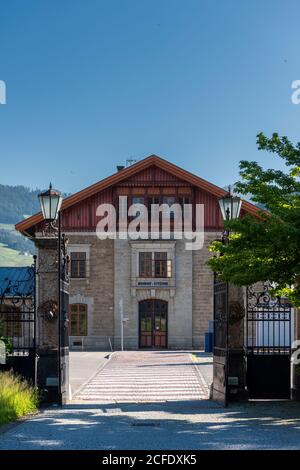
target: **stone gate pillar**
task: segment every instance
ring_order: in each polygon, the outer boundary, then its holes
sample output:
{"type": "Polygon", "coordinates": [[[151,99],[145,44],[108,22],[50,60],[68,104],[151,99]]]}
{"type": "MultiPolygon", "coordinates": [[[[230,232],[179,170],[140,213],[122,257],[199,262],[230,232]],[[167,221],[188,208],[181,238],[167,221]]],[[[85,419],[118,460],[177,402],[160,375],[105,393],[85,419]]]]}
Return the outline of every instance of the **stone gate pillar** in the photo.
{"type": "Polygon", "coordinates": [[[58,241],[56,237],[48,237],[36,238],[37,258],[37,343],[38,365],[37,374],[38,386],[42,393],[42,398],[48,402],[62,402],[59,376],[60,372],[63,382],[65,393],[64,392],[63,402],[68,401],[69,383],[68,352],[68,335],[64,336],[64,330],[68,328],[67,322],[68,308],[68,283],[61,281],[61,291],[59,294],[58,274],[58,241]],[[61,331],[59,331],[59,295],[61,296],[61,331]],[[61,335],[61,354],[59,354],[59,335],[61,335]]]}
{"type": "Polygon", "coordinates": [[[246,361],[244,344],[245,326],[245,288],[235,286],[229,283],[228,288],[228,346],[227,393],[228,401],[242,401],[247,400],[246,385],[246,361]]]}

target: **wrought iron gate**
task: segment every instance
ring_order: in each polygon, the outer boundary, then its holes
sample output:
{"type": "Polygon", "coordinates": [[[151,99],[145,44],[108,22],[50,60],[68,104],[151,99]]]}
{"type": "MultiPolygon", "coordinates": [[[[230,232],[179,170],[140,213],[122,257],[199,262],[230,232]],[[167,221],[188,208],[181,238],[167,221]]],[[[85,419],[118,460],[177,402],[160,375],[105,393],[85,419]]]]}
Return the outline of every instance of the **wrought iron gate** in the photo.
{"type": "Polygon", "coordinates": [[[248,395],[250,399],[286,399],[290,398],[291,351],[292,337],[292,308],[290,303],[286,299],[278,298],[272,298],[270,294],[271,283],[260,283],[247,288],[246,329],[247,380],[248,395]]]}
{"type": "Polygon", "coordinates": [[[12,369],[35,385],[37,384],[37,362],[36,339],[36,297],[35,293],[36,285],[36,269],[35,264],[31,267],[17,268],[6,268],[7,277],[2,280],[0,292],[0,336],[6,347],[6,364],[1,366],[1,369],[7,370],[12,369]]]}
{"type": "Polygon", "coordinates": [[[214,276],[214,337],[213,360],[213,399],[221,403],[226,406],[227,402],[228,368],[228,284],[220,280],[216,274],[214,276]]]}

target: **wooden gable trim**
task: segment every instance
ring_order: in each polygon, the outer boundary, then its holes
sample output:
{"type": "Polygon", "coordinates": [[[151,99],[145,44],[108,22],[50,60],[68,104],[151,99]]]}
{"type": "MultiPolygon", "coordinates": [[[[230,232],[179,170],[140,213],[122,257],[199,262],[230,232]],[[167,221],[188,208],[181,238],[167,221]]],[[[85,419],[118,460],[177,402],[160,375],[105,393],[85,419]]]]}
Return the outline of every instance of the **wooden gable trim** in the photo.
{"type": "MultiPolygon", "coordinates": [[[[74,194],[63,200],[62,207],[61,209],[64,210],[77,203],[111,186],[119,183],[148,167],[152,165],[155,165],[164,170],[171,173],[180,179],[188,183],[212,194],[218,198],[222,197],[226,194],[225,190],[161,158],[155,155],[152,155],[126,168],[74,194]]],[[[26,231],[43,221],[42,213],[40,212],[16,224],[15,229],[27,235],[26,231]]],[[[242,206],[245,211],[253,214],[257,214],[259,210],[256,206],[246,201],[243,201],[242,206]]]]}

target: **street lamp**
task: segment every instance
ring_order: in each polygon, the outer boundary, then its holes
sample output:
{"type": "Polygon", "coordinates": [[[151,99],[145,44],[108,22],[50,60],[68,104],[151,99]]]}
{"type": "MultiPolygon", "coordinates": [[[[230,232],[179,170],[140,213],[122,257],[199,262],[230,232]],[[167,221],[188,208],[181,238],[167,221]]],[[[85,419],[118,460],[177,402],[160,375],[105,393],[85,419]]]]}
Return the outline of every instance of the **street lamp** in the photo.
{"type": "MultiPolygon", "coordinates": [[[[241,198],[232,194],[230,186],[229,187],[228,192],[223,198],[219,199],[219,205],[222,215],[224,221],[231,220],[239,218],[242,202],[241,198]]],[[[224,245],[229,242],[229,234],[230,234],[229,230],[224,230],[222,241],[224,245]]]]}
{"type": "MultiPolygon", "coordinates": [[[[214,307],[214,327],[222,332],[222,335],[217,335],[223,338],[223,331],[225,332],[226,342],[225,347],[221,345],[221,349],[225,350],[225,366],[223,363],[224,371],[224,398],[225,404],[227,407],[229,385],[228,380],[230,355],[229,330],[229,318],[230,314],[229,309],[229,284],[226,280],[224,290],[226,299],[223,307],[221,319],[216,314],[216,307],[214,307]],[[225,313],[223,318],[224,311],[225,313]]],[[[230,185],[227,193],[223,198],[219,199],[219,206],[224,221],[233,220],[239,218],[242,203],[241,198],[232,194],[230,185]]],[[[222,241],[222,245],[228,245],[230,232],[226,227],[223,232],[222,241]]],[[[218,274],[215,272],[214,281],[214,296],[218,294],[219,290],[215,290],[218,283],[218,274]]],[[[214,374],[214,384],[216,379],[219,381],[219,378],[214,374]]],[[[224,300],[224,293],[222,293],[222,297],[224,300]]],[[[215,342],[214,347],[219,344],[215,342]]],[[[220,310],[220,305],[218,305],[218,309],[220,310]]],[[[222,256],[221,252],[220,256],[222,256]]]]}
{"type": "Polygon", "coordinates": [[[45,222],[55,231],[57,230],[57,236],[58,244],[57,242],[58,254],[58,396],[60,404],[62,404],[62,357],[61,353],[62,341],[62,322],[61,307],[62,303],[61,294],[61,281],[65,279],[65,262],[66,258],[65,253],[66,239],[61,233],[61,212],[60,210],[63,199],[60,192],[52,188],[51,182],[49,188],[49,189],[39,194],[38,197],[40,202],[41,208],[45,222]],[[62,247],[63,249],[63,260],[64,258],[63,267],[63,276],[62,273],[62,247]],[[58,220],[58,228],[52,225],[58,220]]]}
{"type": "Polygon", "coordinates": [[[39,194],[38,197],[40,202],[41,208],[45,222],[52,223],[58,219],[61,205],[62,203],[62,197],[60,192],[52,188],[51,182],[49,188],[49,189],[39,194]]]}
{"type": "Polygon", "coordinates": [[[224,221],[226,220],[230,220],[239,218],[242,202],[240,197],[232,195],[229,187],[229,191],[223,198],[219,199],[219,205],[222,215],[224,221]]]}

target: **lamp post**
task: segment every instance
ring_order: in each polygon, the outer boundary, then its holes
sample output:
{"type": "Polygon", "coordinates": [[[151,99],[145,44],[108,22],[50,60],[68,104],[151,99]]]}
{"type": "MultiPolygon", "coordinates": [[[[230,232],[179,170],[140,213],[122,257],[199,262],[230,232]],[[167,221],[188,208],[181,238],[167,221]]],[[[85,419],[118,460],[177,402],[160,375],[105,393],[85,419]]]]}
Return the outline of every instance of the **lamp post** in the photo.
{"type": "MultiPolygon", "coordinates": [[[[231,187],[229,186],[227,194],[223,198],[219,199],[219,205],[222,215],[224,221],[231,220],[239,218],[242,202],[240,197],[233,195],[231,191],[231,187]]],[[[229,230],[225,230],[223,235],[224,241],[228,243],[229,230]]]]}
{"type": "MultiPolygon", "coordinates": [[[[233,288],[225,281],[225,297],[222,296],[223,301],[222,306],[226,313],[224,317],[225,321],[219,319],[218,328],[224,331],[226,339],[225,343],[221,342],[221,348],[223,349],[225,361],[222,365],[224,372],[224,390],[223,394],[225,407],[229,399],[229,394],[233,393],[237,395],[234,396],[240,396],[240,384],[244,384],[243,351],[241,354],[239,349],[236,351],[235,343],[228,340],[237,334],[234,328],[229,325],[230,315],[229,307],[232,300],[237,301],[237,294],[233,292],[233,288]],[[236,359],[241,356],[241,361],[236,359]],[[234,357],[235,352],[239,354],[234,357]]],[[[238,196],[233,195],[229,185],[228,192],[223,198],[219,199],[219,205],[224,222],[239,218],[242,202],[238,196]]],[[[228,244],[230,232],[226,227],[223,232],[222,241],[223,245],[228,244]]]]}
{"type": "Polygon", "coordinates": [[[49,189],[39,194],[38,196],[45,223],[46,222],[54,231],[57,231],[57,237],[58,241],[57,245],[58,251],[58,394],[59,402],[62,403],[62,382],[61,359],[61,329],[62,324],[61,313],[61,295],[62,265],[62,255],[61,257],[62,241],[65,246],[65,238],[62,239],[61,230],[61,212],[60,210],[63,199],[60,192],[52,188],[51,182],[49,188],[49,189]],[[57,228],[53,225],[57,222],[57,228]]]}
{"type": "Polygon", "coordinates": [[[49,189],[39,194],[38,196],[40,203],[41,208],[45,222],[52,224],[56,222],[59,217],[62,201],[62,197],[60,192],[52,188],[52,184],[50,182],[49,189]]]}

